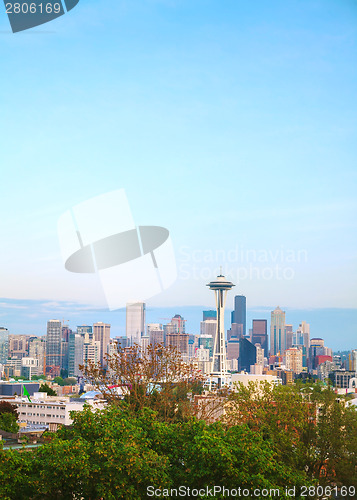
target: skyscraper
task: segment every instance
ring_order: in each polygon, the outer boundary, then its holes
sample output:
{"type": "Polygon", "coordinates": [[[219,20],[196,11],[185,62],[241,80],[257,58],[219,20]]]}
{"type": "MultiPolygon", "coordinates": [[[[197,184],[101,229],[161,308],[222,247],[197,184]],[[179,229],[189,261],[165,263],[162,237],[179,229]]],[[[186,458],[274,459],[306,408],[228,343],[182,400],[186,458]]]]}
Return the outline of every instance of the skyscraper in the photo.
{"type": "Polygon", "coordinates": [[[167,347],[171,347],[177,349],[177,351],[181,353],[182,356],[188,357],[189,351],[189,334],[183,333],[174,332],[172,333],[168,333],[166,336],[166,345],[167,347]]]}
{"type": "Polygon", "coordinates": [[[160,344],[164,345],[165,340],[164,335],[164,331],[161,324],[155,323],[157,324],[148,324],[147,327],[147,334],[149,337],[149,343],[152,345],[160,344]]]}
{"type": "Polygon", "coordinates": [[[210,320],[216,320],[217,318],[217,311],[213,310],[205,310],[207,311],[203,311],[203,321],[210,320]]]}
{"type": "Polygon", "coordinates": [[[267,321],[267,320],[263,319],[253,319],[252,326],[252,345],[257,343],[261,345],[261,347],[264,351],[264,356],[269,357],[268,346],[267,321]]]}
{"type": "Polygon", "coordinates": [[[77,377],[83,375],[79,369],[79,365],[83,365],[84,357],[84,338],[82,335],[71,332],[69,335],[68,348],[68,373],[69,377],[77,377]]]}
{"type": "Polygon", "coordinates": [[[294,334],[293,329],[293,325],[289,324],[286,324],[285,327],[285,350],[290,349],[293,345],[293,338],[294,334]]]}
{"type": "Polygon", "coordinates": [[[299,345],[304,345],[308,351],[310,344],[310,325],[304,321],[301,322],[303,323],[300,323],[298,328],[294,337],[294,344],[299,345]]]}
{"type": "Polygon", "coordinates": [[[8,356],[8,351],[9,333],[8,329],[4,327],[0,327],[0,364],[5,364],[7,360],[8,356]]]}
{"type": "Polygon", "coordinates": [[[285,312],[281,310],[279,305],[275,310],[271,312],[270,351],[270,355],[275,355],[278,353],[283,354],[286,348],[285,318],[285,312]]]}
{"type": "Polygon", "coordinates": [[[177,314],[172,318],[171,323],[171,324],[175,325],[175,332],[178,333],[186,333],[185,330],[185,323],[186,321],[181,315],[177,314]]]}
{"type": "Polygon", "coordinates": [[[293,335],[293,346],[300,347],[303,353],[303,367],[307,367],[307,358],[309,350],[310,344],[310,325],[303,321],[299,326],[297,330],[293,335]]]}
{"type": "Polygon", "coordinates": [[[215,338],[217,330],[217,320],[205,320],[200,323],[200,334],[203,335],[210,335],[214,338],[215,338]]]}
{"type": "Polygon", "coordinates": [[[249,340],[245,338],[241,338],[239,341],[239,350],[238,367],[239,371],[244,371],[250,373],[250,367],[256,363],[257,357],[257,349],[249,340]]]}
{"type": "Polygon", "coordinates": [[[303,364],[302,362],[303,358],[303,354],[302,349],[301,349],[297,347],[293,347],[288,349],[285,351],[285,357],[286,369],[292,371],[297,374],[301,373],[303,368],[303,364]]]}
{"type": "Polygon", "coordinates": [[[141,338],[145,333],[145,303],[141,302],[137,302],[133,303],[127,303],[126,308],[126,335],[129,340],[131,346],[135,344],[141,344],[141,338]]]}
{"type": "Polygon", "coordinates": [[[110,330],[111,324],[106,324],[102,322],[98,322],[93,324],[93,335],[94,341],[100,342],[100,356],[99,356],[102,366],[106,365],[105,357],[107,353],[107,347],[110,341],[110,330]]]}
{"type": "Polygon", "coordinates": [[[92,326],[86,325],[79,325],[81,326],[77,326],[77,333],[84,337],[85,341],[89,341],[93,339],[93,330],[92,326]]]}
{"type": "Polygon", "coordinates": [[[243,295],[236,295],[234,301],[234,309],[232,312],[232,324],[234,323],[240,325],[242,325],[242,334],[244,338],[246,335],[246,297],[243,295]]]}
{"type": "Polygon", "coordinates": [[[60,375],[61,363],[61,359],[62,329],[61,320],[51,320],[47,322],[46,352],[46,373],[50,373],[50,374],[55,376],[60,375]]]}
{"type": "Polygon", "coordinates": [[[46,342],[45,337],[32,337],[29,341],[29,357],[38,360],[38,375],[44,374],[44,367],[46,347],[46,342]]]}

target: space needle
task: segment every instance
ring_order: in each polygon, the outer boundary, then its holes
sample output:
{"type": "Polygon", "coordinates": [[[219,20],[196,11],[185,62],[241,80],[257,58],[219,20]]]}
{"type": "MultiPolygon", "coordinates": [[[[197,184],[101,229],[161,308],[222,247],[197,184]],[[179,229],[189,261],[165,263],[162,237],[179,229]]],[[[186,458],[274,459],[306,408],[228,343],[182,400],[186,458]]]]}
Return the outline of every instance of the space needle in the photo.
{"type": "Polygon", "coordinates": [[[222,267],[220,273],[220,275],[213,281],[206,285],[215,292],[215,296],[217,312],[217,329],[214,344],[213,356],[210,377],[210,386],[213,380],[217,380],[217,386],[220,388],[227,384],[229,376],[228,377],[225,340],[224,317],[224,311],[228,289],[231,290],[234,285],[232,282],[227,281],[225,277],[222,274],[222,267]]]}

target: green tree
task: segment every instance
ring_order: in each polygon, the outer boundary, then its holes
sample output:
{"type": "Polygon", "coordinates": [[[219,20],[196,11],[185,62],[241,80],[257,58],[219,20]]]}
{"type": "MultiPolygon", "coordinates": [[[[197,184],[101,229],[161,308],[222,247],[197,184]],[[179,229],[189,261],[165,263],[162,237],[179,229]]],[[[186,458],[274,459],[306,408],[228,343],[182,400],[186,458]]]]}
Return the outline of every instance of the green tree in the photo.
{"type": "Polygon", "coordinates": [[[64,383],[64,382],[63,378],[61,376],[57,376],[54,378],[54,382],[59,385],[62,386],[66,385],[64,383]]]}
{"type": "Polygon", "coordinates": [[[278,460],[269,442],[264,441],[261,435],[251,430],[247,425],[227,426],[221,423],[207,424],[194,418],[184,422],[168,423],[157,419],[157,413],[149,409],[143,409],[135,415],[127,405],[114,405],[101,411],[94,412],[89,408],[72,414],[73,422],[72,427],[60,429],[49,443],[30,453],[0,452],[0,490],[4,499],[9,500],[72,500],[76,498],[91,500],[143,499],[147,498],[147,488],[152,485],[161,489],[178,488],[181,484],[191,488],[211,486],[258,488],[279,488],[281,494],[278,498],[285,498],[284,486],[310,484],[304,473],[296,472],[278,460]]]}
{"type": "Polygon", "coordinates": [[[6,401],[0,401],[0,429],[6,431],[6,432],[17,433],[19,428],[17,421],[18,417],[17,406],[10,403],[6,401]]]}
{"type": "Polygon", "coordinates": [[[19,426],[17,422],[17,418],[14,413],[9,412],[5,412],[5,413],[0,414],[0,429],[7,432],[13,433],[17,433],[19,429],[19,426]]]}
{"type": "Polygon", "coordinates": [[[175,349],[158,344],[148,346],[144,351],[140,346],[135,345],[128,349],[120,349],[106,359],[107,367],[103,368],[100,363],[96,364],[90,362],[85,366],[80,366],[86,377],[103,395],[110,404],[121,404],[123,399],[134,414],[140,411],[146,406],[156,411],[159,419],[166,421],[181,421],[193,417],[195,408],[191,403],[188,396],[202,391],[204,379],[193,363],[183,363],[181,354],[175,349]],[[121,390],[120,394],[116,391],[117,386],[121,390]]]}
{"type": "Polygon", "coordinates": [[[57,395],[56,391],[51,388],[46,382],[44,385],[43,383],[39,389],[39,392],[44,392],[48,394],[50,396],[57,396],[57,395]]]}
{"type": "Polygon", "coordinates": [[[1,401],[0,404],[0,415],[2,415],[4,413],[11,413],[15,415],[16,419],[18,418],[17,406],[10,403],[11,402],[5,401],[1,401]]]}
{"type": "Polygon", "coordinates": [[[64,385],[67,386],[72,386],[76,384],[77,383],[77,379],[73,377],[66,377],[64,380],[64,385]]]}
{"type": "Polygon", "coordinates": [[[246,424],[251,429],[260,434],[264,440],[270,442],[279,460],[298,471],[306,471],[311,479],[316,479],[325,484],[357,485],[355,472],[357,465],[357,413],[354,407],[346,407],[343,400],[339,399],[330,387],[315,382],[311,384],[306,382],[288,386],[274,386],[270,384],[249,384],[247,388],[239,384],[227,399],[224,421],[229,425],[246,424]]]}

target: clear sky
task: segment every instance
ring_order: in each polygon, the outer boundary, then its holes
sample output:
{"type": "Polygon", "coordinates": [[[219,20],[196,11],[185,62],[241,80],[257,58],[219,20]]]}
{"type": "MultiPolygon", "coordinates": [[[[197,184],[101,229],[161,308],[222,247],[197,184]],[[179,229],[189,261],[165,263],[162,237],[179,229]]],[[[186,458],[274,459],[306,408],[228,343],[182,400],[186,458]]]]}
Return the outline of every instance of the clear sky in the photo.
{"type": "Polygon", "coordinates": [[[63,269],[57,235],[57,218],[70,207],[93,196],[124,187],[137,224],[162,225],[170,230],[176,253],[179,276],[173,287],[149,301],[154,306],[213,304],[213,294],[204,286],[222,267],[228,278],[236,284],[235,292],[245,294],[250,305],[305,308],[356,307],[357,186],[357,0],[81,0],[76,8],[57,20],[27,32],[12,35],[2,2],[0,6],[0,192],[0,298],[62,300],[101,305],[104,301],[95,277],[70,274],[63,269]]]}

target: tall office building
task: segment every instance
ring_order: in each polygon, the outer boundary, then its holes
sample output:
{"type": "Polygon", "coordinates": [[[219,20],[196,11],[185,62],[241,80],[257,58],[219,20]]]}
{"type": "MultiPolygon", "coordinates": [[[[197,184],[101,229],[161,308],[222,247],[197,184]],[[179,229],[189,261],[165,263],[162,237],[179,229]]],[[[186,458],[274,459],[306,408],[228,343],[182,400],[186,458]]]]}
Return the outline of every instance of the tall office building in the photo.
{"type": "Polygon", "coordinates": [[[309,350],[310,344],[310,325],[303,321],[299,326],[297,330],[293,335],[293,347],[298,347],[302,350],[303,356],[303,367],[307,367],[307,358],[309,350]]]}
{"type": "Polygon", "coordinates": [[[268,349],[268,341],[267,324],[267,320],[263,319],[253,319],[252,326],[252,333],[251,342],[254,344],[260,344],[262,349],[264,350],[264,356],[268,357],[269,354],[268,349]]]}
{"type": "Polygon", "coordinates": [[[215,310],[206,310],[208,311],[203,311],[203,321],[212,320],[217,320],[217,311],[215,310]]]}
{"type": "Polygon", "coordinates": [[[81,326],[77,326],[77,334],[78,334],[84,337],[86,343],[92,340],[93,340],[93,330],[92,326],[86,325],[79,325],[81,326]]]}
{"type": "Polygon", "coordinates": [[[28,356],[28,343],[31,336],[25,335],[16,335],[10,334],[8,337],[8,356],[11,358],[15,358],[20,359],[28,356]]]}
{"type": "Polygon", "coordinates": [[[293,345],[293,338],[294,334],[293,329],[293,325],[289,324],[286,324],[285,327],[285,342],[286,342],[285,346],[285,350],[290,349],[293,345]]]}
{"type": "Polygon", "coordinates": [[[8,329],[4,327],[0,327],[0,364],[5,364],[8,358],[8,349],[9,337],[9,333],[8,329]]]}
{"type": "Polygon", "coordinates": [[[88,342],[84,342],[83,347],[83,362],[85,366],[89,363],[87,362],[90,361],[95,364],[97,364],[100,360],[100,352],[101,348],[100,341],[99,341],[92,340],[88,342]]]}
{"type": "Polygon", "coordinates": [[[69,350],[69,342],[62,339],[61,346],[61,372],[63,369],[64,373],[68,373],[68,364],[69,360],[68,356],[69,350]]]}
{"type": "Polygon", "coordinates": [[[308,357],[308,367],[311,371],[312,370],[316,369],[317,365],[317,360],[318,356],[322,356],[326,354],[326,349],[324,345],[324,340],[320,338],[314,338],[310,340],[310,345],[308,357]]]}
{"type": "Polygon", "coordinates": [[[38,375],[44,375],[44,367],[46,347],[46,342],[45,337],[31,337],[29,340],[29,356],[30,358],[38,360],[38,375]]]}
{"type": "Polygon", "coordinates": [[[227,339],[228,341],[233,337],[239,338],[237,339],[243,338],[243,326],[242,324],[232,323],[231,328],[227,330],[227,339]]]}
{"type": "Polygon", "coordinates": [[[100,363],[104,366],[106,365],[106,361],[107,347],[110,341],[110,330],[111,324],[106,324],[102,322],[98,322],[93,324],[93,337],[95,341],[100,343],[100,363]]]}
{"type": "Polygon", "coordinates": [[[246,297],[243,295],[236,295],[234,301],[234,309],[231,314],[232,324],[234,323],[238,325],[242,325],[241,330],[242,328],[242,334],[244,338],[246,335],[246,297]]]}
{"type": "Polygon", "coordinates": [[[270,355],[283,354],[286,348],[286,343],[285,320],[285,312],[281,310],[279,306],[275,310],[271,312],[270,342],[270,355]]]}
{"type": "Polygon", "coordinates": [[[72,332],[68,325],[64,325],[63,327],[62,325],[62,339],[66,342],[70,341],[69,340],[69,336],[72,332]]]}
{"type": "Polygon", "coordinates": [[[77,377],[83,375],[79,368],[79,365],[83,365],[84,361],[84,338],[82,335],[71,332],[69,336],[68,347],[68,373],[69,377],[77,377]]]}
{"type": "Polygon", "coordinates": [[[229,341],[227,343],[227,360],[238,360],[239,356],[239,341],[238,337],[231,337],[229,341]]]}
{"type": "Polygon", "coordinates": [[[175,333],[186,333],[185,330],[185,323],[186,321],[181,315],[177,314],[172,318],[171,322],[172,326],[173,324],[175,328],[175,333]]]}
{"type": "Polygon", "coordinates": [[[210,359],[213,355],[214,341],[214,339],[212,335],[205,334],[198,336],[198,347],[201,348],[208,349],[210,354],[210,359]]]}
{"type": "Polygon", "coordinates": [[[161,324],[153,323],[147,325],[147,334],[149,338],[149,344],[153,345],[160,344],[164,345],[165,340],[164,335],[164,331],[161,324]]]}
{"type": "Polygon", "coordinates": [[[293,341],[295,345],[301,345],[305,346],[307,350],[309,349],[310,345],[310,325],[304,321],[301,322],[303,323],[300,323],[298,328],[295,334],[294,333],[293,341]]]}
{"type": "Polygon", "coordinates": [[[250,372],[250,367],[256,364],[257,358],[257,349],[249,340],[245,338],[241,338],[239,341],[239,350],[238,367],[239,371],[243,371],[250,372]]]}
{"type": "Polygon", "coordinates": [[[216,335],[217,329],[217,320],[210,319],[208,320],[202,321],[200,324],[200,334],[203,335],[211,335],[214,340],[216,335]]]}
{"type": "Polygon", "coordinates": [[[303,354],[302,349],[301,349],[297,347],[293,347],[288,349],[285,351],[285,359],[286,369],[292,371],[297,374],[301,374],[303,367],[303,354]]]}
{"type": "Polygon", "coordinates": [[[349,355],[349,371],[353,371],[357,373],[357,349],[352,349],[349,355]]]}
{"type": "Polygon", "coordinates": [[[61,368],[61,359],[62,329],[61,320],[51,320],[47,322],[46,352],[46,373],[50,374],[54,376],[59,376],[61,368]]]}
{"type": "Polygon", "coordinates": [[[188,357],[189,351],[189,334],[183,333],[174,332],[166,335],[166,347],[172,347],[176,349],[180,352],[182,356],[188,357]]]}
{"type": "Polygon", "coordinates": [[[145,303],[141,302],[137,302],[133,303],[128,303],[126,306],[126,335],[129,341],[131,346],[135,344],[141,345],[141,338],[145,333],[145,303]]]}

